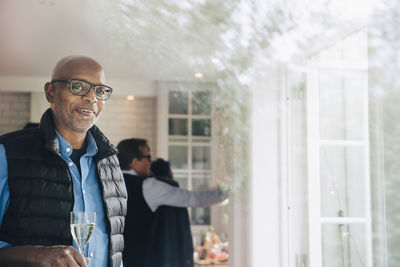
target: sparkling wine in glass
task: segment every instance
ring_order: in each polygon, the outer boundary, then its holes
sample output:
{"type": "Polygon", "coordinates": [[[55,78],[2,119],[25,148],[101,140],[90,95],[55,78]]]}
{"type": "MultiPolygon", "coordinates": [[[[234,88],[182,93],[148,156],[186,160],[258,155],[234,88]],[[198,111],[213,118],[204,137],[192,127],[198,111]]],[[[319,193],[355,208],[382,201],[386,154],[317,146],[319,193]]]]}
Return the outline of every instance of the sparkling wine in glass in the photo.
{"type": "Polygon", "coordinates": [[[85,247],[89,241],[94,231],[95,225],[95,219],[96,215],[95,212],[71,212],[71,219],[70,223],[71,233],[74,239],[78,246],[80,254],[84,255],[84,251],[85,247]]]}

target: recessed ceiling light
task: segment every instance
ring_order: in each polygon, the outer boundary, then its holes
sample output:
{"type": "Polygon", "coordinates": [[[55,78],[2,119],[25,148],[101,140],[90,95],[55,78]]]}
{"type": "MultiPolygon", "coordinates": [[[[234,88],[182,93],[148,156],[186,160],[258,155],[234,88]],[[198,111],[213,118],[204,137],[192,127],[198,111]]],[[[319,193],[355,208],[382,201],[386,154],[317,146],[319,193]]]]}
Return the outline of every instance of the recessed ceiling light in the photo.
{"type": "Polygon", "coordinates": [[[136,98],[132,95],[128,95],[127,97],[126,95],[126,100],[131,101],[132,101],[136,98]]]}
{"type": "Polygon", "coordinates": [[[202,78],[203,76],[203,74],[201,73],[195,73],[194,76],[196,78],[202,78]]]}

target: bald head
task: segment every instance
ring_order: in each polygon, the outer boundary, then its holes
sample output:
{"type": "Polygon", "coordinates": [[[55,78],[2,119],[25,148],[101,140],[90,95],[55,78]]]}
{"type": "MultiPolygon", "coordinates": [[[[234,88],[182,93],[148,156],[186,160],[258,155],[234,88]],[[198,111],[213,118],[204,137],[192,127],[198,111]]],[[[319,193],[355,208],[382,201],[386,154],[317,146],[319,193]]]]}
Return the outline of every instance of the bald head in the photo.
{"type": "Polygon", "coordinates": [[[95,123],[103,108],[105,100],[98,99],[96,93],[96,87],[91,86],[83,95],[75,93],[71,88],[72,80],[78,80],[82,82],[86,82],[92,85],[101,85],[105,83],[105,78],[103,69],[101,65],[93,59],[85,56],[68,56],[58,61],[52,73],[52,80],[46,83],[44,88],[47,100],[51,105],[51,109],[53,113],[54,122],[57,130],[74,148],[80,148],[83,143],[87,130],[91,128],[95,123]]]}
{"type": "Polygon", "coordinates": [[[57,63],[53,70],[51,79],[54,80],[65,79],[69,79],[73,76],[77,76],[85,70],[89,69],[97,71],[101,73],[101,78],[105,83],[105,77],[103,69],[101,65],[96,61],[90,57],[77,55],[69,56],[60,59],[57,63]]]}

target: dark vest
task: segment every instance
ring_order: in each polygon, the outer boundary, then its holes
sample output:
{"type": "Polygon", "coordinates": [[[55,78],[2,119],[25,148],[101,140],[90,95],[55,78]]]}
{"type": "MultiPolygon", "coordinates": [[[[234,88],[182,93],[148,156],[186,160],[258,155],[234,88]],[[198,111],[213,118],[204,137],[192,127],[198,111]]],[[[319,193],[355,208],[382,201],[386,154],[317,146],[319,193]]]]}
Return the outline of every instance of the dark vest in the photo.
{"type": "MultiPolygon", "coordinates": [[[[167,206],[160,206],[155,212],[153,222],[150,239],[152,255],[148,259],[149,267],[194,267],[193,254],[193,243],[188,212],[187,208],[167,206]]],[[[160,177],[155,177],[159,180],[173,186],[179,187],[179,184],[173,180],[160,177]]]]}
{"type": "MultiPolygon", "coordinates": [[[[70,232],[70,212],[73,208],[74,199],[72,179],[67,164],[61,157],[59,153],[59,144],[57,139],[51,110],[49,109],[43,114],[39,128],[30,128],[0,136],[0,143],[4,145],[6,152],[8,164],[8,181],[10,193],[10,201],[9,206],[4,216],[0,231],[0,239],[13,245],[72,245],[72,238],[70,232]]],[[[106,227],[109,234],[109,266],[120,266],[124,243],[123,239],[124,217],[127,209],[126,194],[122,173],[120,170],[115,148],[100,131],[97,127],[93,126],[90,130],[98,148],[98,152],[94,158],[97,169],[97,176],[103,199],[104,212],[106,221],[106,227]]]]}
{"type": "MultiPolygon", "coordinates": [[[[128,174],[124,174],[125,181],[128,193],[128,210],[126,218],[126,225],[124,233],[125,243],[124,258],[124,267],[193,267],[193,246],[188,213],[187,208],[182,208],[166,206],[161,206],[153,213],[145,201],[143,194],[143,184],[144,178],[128,174]]],[[[179,186],[176,182],[169,180],[158,179],[173,186],[179,186]]]]}
{"type": "Polygon", "coordinates": [[[125,182],[128,194],[128,209],[126,217],[126,226],[124,232],[125,250],[124,248],[123,257],[124,267],[146,267],[147,265],[146,260],[150,252],[149,249],[149,238],[154,215],[144,199],[142,187],[144,179],[138,176],[128,174],[124,174],[125,182]]]}

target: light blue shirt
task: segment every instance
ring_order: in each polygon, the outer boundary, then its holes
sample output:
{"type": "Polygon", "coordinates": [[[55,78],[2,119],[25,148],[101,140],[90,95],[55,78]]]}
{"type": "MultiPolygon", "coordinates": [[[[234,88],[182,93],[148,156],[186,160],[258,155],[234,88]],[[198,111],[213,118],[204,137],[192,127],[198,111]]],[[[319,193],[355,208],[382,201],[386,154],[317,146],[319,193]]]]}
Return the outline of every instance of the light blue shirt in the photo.
{"type": "MultiPolygon", "coordinates": [[[[106,229],[103,205],[103,200],[97,179],[96,167],[92,157],[97,154],[98,150],[93,137],[90,132],[87,132],[87,151],[80,159],[82,177],[77,168],[70,158],[73,150],[71,146],[63,139],[61,135],[57,132],[61,157],[65,160],[69,167],[73,182],[74,200],[74,204],[73,211],[92,211],[96,212],[96,220],[95,229],[91,239],[85,250],[85,256],[91,259],[89,266],[98,267],[107,266],[109,257],[109,238],[106,229]]],[[[0,143],[0,226],[4,215],[8,207],[9,203],[8,170],[7,160],[4,146],[0,143]]],[[[0,241],[0,247],[9,246],[7,243],[0,241]]],[[[78,248],[74,240],[73,245],[77,250],[78,248]]]]}

